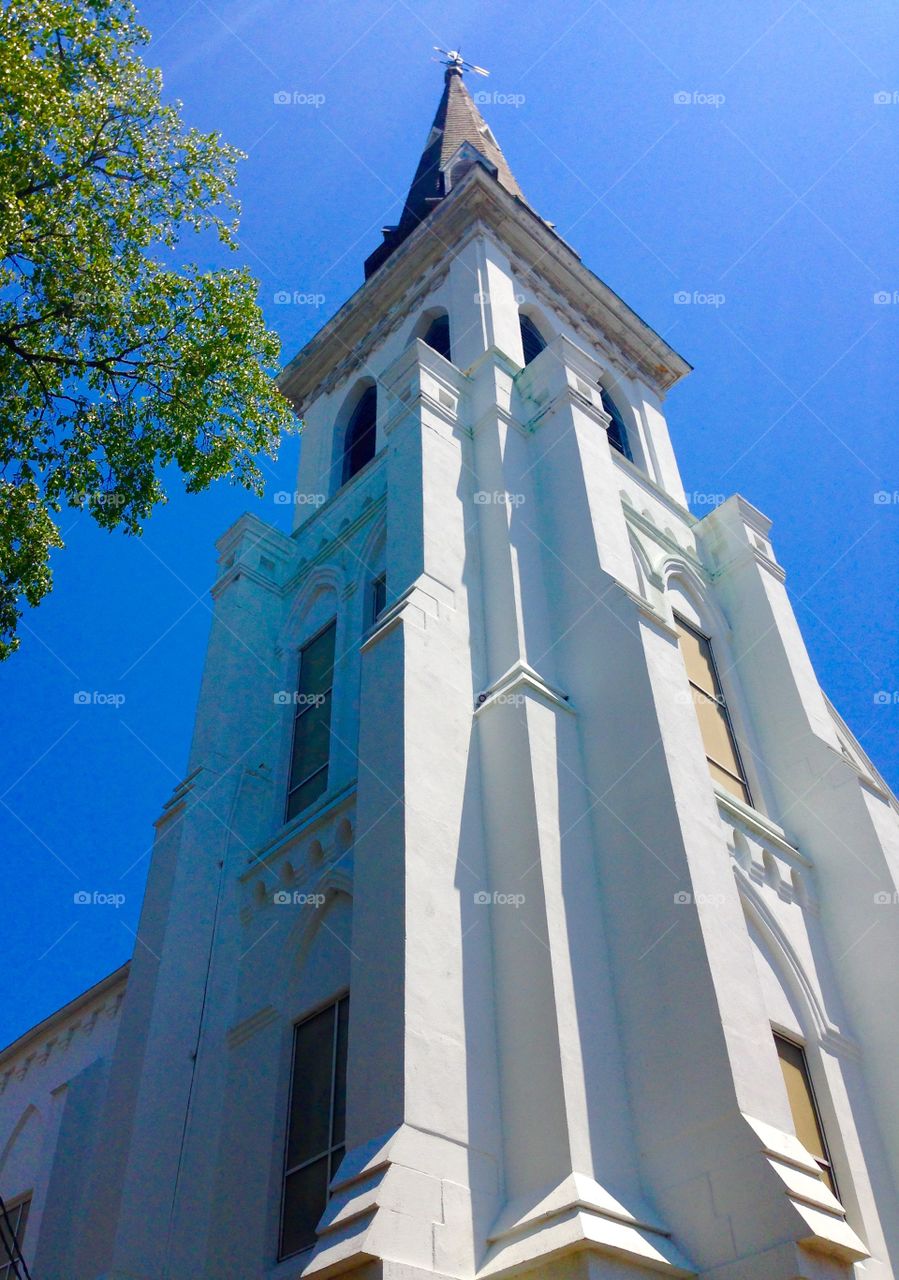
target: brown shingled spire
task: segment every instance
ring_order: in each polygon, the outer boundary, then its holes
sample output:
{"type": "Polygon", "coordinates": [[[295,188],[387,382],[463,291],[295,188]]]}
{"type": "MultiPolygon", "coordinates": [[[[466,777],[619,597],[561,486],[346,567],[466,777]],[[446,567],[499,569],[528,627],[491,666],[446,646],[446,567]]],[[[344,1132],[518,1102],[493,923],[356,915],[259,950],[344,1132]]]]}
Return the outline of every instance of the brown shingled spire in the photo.
{"type": "Polygon", "coordinates": [[[500,184],[514,196],[523,199],[520,189],[489,127],[483,119],[463,80],[461,59],[457,56],[446,68],[444,90],[427,140],[407,196],[399,224],[384,230],[384,242],[365,262],[367,279],[449,192],[454,174],[474,162],[485,164],[500,184]]]}

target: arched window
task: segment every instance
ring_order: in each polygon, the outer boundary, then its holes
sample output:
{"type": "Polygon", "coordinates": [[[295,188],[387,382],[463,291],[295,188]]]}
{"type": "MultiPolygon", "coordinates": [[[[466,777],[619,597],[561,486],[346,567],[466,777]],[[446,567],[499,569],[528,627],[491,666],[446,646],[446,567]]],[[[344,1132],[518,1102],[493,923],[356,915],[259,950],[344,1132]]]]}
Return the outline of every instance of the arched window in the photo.
{"type": "Polygon", "coordinates": [[[449,361],[452,359],[451,352],[449,318],[445,312],[435,316],[431,321],[422,337],[422,341],[449,361]]]}
{"type": "Polygon", "coordinates": [[[547,344],[534,321],[526,313],[519,313],[519,319],[524,358],[524,364],[528,365],[544,350],[547,344]]]}
{"type": "Polygon", "coordinates": [[[628,439],[627,429],[621,414],[611,397],[604,388],[600,388],[602,406],[611,419],[608,429],[608,437],[610,445],[629,460],[633,462],[633,454],[628,439]]]}
{"type": "Polygon", "coordinates": [[[376,443],[377,390],[372,384],[362,394],[350,418],[344,439],[342,478],[344,484],[355,475],[374,457],[376,443]]]}

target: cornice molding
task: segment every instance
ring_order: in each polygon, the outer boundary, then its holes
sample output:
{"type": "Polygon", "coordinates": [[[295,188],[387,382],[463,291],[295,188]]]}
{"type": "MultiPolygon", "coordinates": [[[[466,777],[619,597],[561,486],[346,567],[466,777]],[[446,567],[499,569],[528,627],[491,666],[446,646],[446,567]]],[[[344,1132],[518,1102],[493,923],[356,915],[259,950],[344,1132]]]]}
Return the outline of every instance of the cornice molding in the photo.
{"type": "Polygon", "coordinates": [[[626,359],[660,395],[688,372],[691,367],[613,291],[584,266],[576,254],[526,205],[512,196],[477,165],[285,368],[278,382],[282,392],[300,409],[310,395],[325,392],[335,385],[347,360],[356,365],[403,320],[416,299],[435,286],[434,267],[445,266],[457,243],[478,221],[488,224],[490,234],[501,236],[511,252],[525,262],[540,262],[540,276],[564,298],[569,298],[582,325],[589,321],[618,344],[626,359]],[[410,292],[410,279],[415,281],[416,289],[410,292]]]}

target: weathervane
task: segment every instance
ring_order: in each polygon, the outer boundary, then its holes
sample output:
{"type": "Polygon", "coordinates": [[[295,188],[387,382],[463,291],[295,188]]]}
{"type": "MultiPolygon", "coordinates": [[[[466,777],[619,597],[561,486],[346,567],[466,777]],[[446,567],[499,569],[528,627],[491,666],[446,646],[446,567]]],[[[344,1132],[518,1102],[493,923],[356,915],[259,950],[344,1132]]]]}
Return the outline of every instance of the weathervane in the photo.
{"type": "Polygon", "coordinates": [[[490,74],[488,70],[464,60],[459,50],[447,50],[435,45],[434,50],[444,55],[444,59],[433,59],[446,66],[459,72],[469,71],[486,77],[490,74]]]}

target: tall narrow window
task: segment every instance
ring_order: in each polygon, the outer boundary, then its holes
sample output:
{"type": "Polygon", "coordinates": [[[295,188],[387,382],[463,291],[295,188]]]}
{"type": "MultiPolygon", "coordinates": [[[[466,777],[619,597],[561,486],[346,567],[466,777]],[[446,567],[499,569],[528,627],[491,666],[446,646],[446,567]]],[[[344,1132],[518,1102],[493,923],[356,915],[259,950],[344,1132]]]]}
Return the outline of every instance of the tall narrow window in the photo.
{"type": "Polygon", "coordinates": [[[432,320],[425,333],[422,340],[430,347],[451,362],[451,353],[449,319],[447,313],[437,316],[432,320]]]}
{"type": "Polygon", "coordinates": [[[713,779],[749,805],[751,798],[714,662],[709,639],[675,614],[675,621],[709,766],[713,779]]]}
{"type": "Polygon", "coordinates": [[[386,606],[386,594],[387,582],[386,572],[380,574],[371,581],[371,624],[376,623],[386,606]]]}
{"type": "Polygon", "coordinates": [[[348,996],[344,997],[296,1025],[294,1035],[291,1086],[284,1172],[279,1256],[283,1258],[315,1245],[317,1239],[316,1228],[327,1203],[329,1185],[344,1155],[348,1008],[348,996]]]}
{"type": "Polygon", "coordinates": [[[525,365],[529,364],[546,348],[546,342],[536,325],[527,314],[520,313],[519,318],[525,365]]]}
{"type": "Polygon", "coordinates": [[[287,805],[287,820],[305,808],[324,792],[327,786],[330,742],[330,731],[336,622],[332,622],[301,650],[299,676],[287,805]]]}
{"type": "Polygon", "coordinates": [[[374,456],[376,445],[377,390],[373,384],[363,392],[351,415],[344,440],[342,483],[345,483],[361,470],[374,456]]]}
{"type": "Polygon", "coordinates": [[[604,388],[600,388],[601,401],[603,408],[611,419],[607,432],[610,445],[629,460],[633,462],[633,454],[629,443],[627,429],[621,414],[611,397],[604,388]]]}
{"type": "Polygon", "coordinates": [[[29,1195],[7,1204],[7,1216],[0,1215],[0,1280],[15,1280],[21,1273],[21,1263],[14,1267],[11,1257],[19,1261],[31,1200],[29,1195]]]}
{"type": "Polygon", "coordinates": [[[839,1198],[829,1154],[809,1073],[805,1052],[800,1045],[774,1032],[774,1037],[790,1105],[796,1136],[809,1153],[815,1158],[822,1179],[835,1196],[839,1198]]]}

